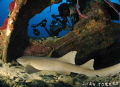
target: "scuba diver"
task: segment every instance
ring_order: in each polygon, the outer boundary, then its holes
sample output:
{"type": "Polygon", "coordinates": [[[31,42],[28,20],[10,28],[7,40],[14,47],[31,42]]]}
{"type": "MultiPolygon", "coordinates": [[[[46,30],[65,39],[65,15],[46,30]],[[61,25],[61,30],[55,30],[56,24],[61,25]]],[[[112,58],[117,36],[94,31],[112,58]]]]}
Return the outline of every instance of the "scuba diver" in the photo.
{"type": "MultiPolygon", "coordinates": [[[[64,21],[68,18],[66,17],[70,17],[72,25],[73,25],[79,21],[79,16],[75,8],[72,4],[65,3],[61,3],[63,4],[60,4],[59,8],[58,6],[59,15],[62,19],[63,18],[64,21]]],[[[64,23],[64,24],[65,24],[66,23],[64,23]]]]}
{"type": "MultiPolygon", "coordinates": [[[[53,19],[50,25],[50,29],[48,30],[46,27],[46,22],[47,22],[46,18],[36,25],[32,25],[31,27],[33,27],[33,33],[37,36],[39,36],[40,32],[38,29],[35,28],[38,26],[44,27],[46,31],[49,35],[50,36],[57,36],[59,35],[59,31],[60,32],[63,30],[68,30],[72,31],[73,30],[73,26],[79,21],[79,17],[78,13],[76,9],[76,1],[78,0],[67,0],[67,3],[63,3],[59,5],[58,9],[59,13],[59,15],[55,15],[53,14],[51,15],[53,19]],[[68,17],[70,17],[71,23],[69,22],[68,17]],[[62,21],[61,19],[62,17],[62,21]]],[[[86,7],[86,0],[82,0],[81,2],[80,0],[80,4],[82,1],[82,4],[80,8],[83,12],[83,8],[84,8],[86,7]],[[83,4],[84,2],[85,4],[83,4]]]]}
{"type": "MultiPolygon", "coordinates": [[[[67,2],[65,3],[60,4],[59,8],[58,6],[59,16],[60,16],[64,19],[66,19],[67,16],[70,17],[72,25],[74,26],[79,20],[79,15],[76,7],[77,3],[77,0],[67,0],[67,2]]],[[[85,9],[87,5],[90,5],[88,4],[92,1],[90,0],[79,0],[78,4],[78,8],[80,11],[82,13],[84,9],[85,9]]]]}

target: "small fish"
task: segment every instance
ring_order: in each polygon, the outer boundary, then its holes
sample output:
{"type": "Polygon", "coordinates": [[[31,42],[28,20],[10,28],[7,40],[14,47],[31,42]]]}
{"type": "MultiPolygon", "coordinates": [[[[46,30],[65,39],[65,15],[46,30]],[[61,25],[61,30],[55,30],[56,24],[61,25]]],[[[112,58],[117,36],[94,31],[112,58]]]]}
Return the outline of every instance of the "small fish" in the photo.
{"type": "Polygon", "coordinates": [[[52,58],[42,57],[26,56],[21,57],[17,59],[18,64],[19,63],[25,67],[25,71],[30,74],[37,72],[41,70],[56,71],[63,74],[67,74],[67,75],[71,73],[69,72],[72,72],[80,74],[84,74],[88,76],[102,76],[100,77],[106,76],[113,75],[120,72],[120,63],[119,63],[115,65],[110,67],[97,70],[93,70],[93,64],[94,60],[93,59],[82,65],[78,66],[79,65],[74,65],[75,63],[75,56],[77,52],[76,51],[72,51],[63,56],[59,58],[52,58]]]}

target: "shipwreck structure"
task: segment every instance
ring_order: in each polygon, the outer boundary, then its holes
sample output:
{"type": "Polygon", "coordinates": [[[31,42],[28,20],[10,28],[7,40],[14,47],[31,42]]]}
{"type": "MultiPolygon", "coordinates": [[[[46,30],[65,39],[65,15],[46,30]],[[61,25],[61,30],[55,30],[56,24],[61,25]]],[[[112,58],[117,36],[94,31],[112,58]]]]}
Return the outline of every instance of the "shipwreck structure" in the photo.
{"type": "MultiPolygon", "coordinates": [[[[102,1],[98,0],[94,0],[96,1],[90,3],[90,5],[86,7],[83,12],[84,15],[88,15],[92,13],[93,11],[93,16],[92,14],[89,18],[84,18],[80,16],[79,17],[79,22],[75,24],[73,31],[70,32],[66,35],[60,38],[44,39],[45,40],[39,39],[35,39],[29,38],[27,34],[29,22],[29,20],[37,14],[41,12],[48,6],[49,6],[54,3],[58,3],[62,0],[15,0],[9,5],[10,12],[3,26],[0,31],[1,32],[0,41],[1,39],[0,52],[0,56],[4,62],[12,62],[10,61],[15,60],[19,57],[24,55],[39,56],[46,56],[51,53],[52,58],[53,57],[58,57],[62,56],[70,51],[74,50],[78,52],[76,56],[76,64],[79,64],[87,61],[92,58],[95,58],[97,62],[97,58],[96,55],[99,54],[104,55],[108,54],[116,48],[112,44],[117,44],[120,35],[120,31],[118,29],[119,25],[112,22],[111,21],[110,17],[105,8],[102,1]],[[94,9],[94,13],[93,10],[93,8],[94,9]]],[[[98,58],[99,60],[103,58],[105,60],[102,56],[101,58],[98,58]]]]}

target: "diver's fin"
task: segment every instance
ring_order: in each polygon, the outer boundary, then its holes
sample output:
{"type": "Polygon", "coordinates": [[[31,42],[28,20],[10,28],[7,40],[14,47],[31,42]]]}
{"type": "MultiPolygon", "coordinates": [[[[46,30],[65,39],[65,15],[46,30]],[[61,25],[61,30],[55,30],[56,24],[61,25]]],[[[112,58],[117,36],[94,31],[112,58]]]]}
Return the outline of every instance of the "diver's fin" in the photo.
{"type": "Polygon", "coordinates": [[[88,69],[94,70],[93,63],[94,65],[94,63],[94,59],[92,59],[87,62],[79,66],[86,69],[88,69]]]}
{"type": "Polygon", "coordinates": [[[27,72],[29,74],[35,73],[41,71],[36,69],[30,65],[27,65],[25,68],[25,72],[27,72]]]}
{"type": "Polygon", "coordinates": [[[71,72],[60,71],[56,71],[60,74],[65,75],[70,75],[71,72]]]}
{"type": "Polygon", "coordinates": [[[57,59],[68,63],[75,64],[75,58],[77,51],[70,51],[70,52],[60,58],[57,59]]]}

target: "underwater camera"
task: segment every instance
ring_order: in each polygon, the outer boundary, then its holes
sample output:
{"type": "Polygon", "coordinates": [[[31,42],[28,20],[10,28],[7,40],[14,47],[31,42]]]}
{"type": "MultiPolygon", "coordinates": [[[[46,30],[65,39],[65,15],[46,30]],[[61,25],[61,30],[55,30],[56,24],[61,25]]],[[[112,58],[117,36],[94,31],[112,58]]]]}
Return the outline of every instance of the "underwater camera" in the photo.
{"type": "Polygon", "coordinates": [[[62,24],[59,23],[59,18],[57,18],[57,16],[53,14],[54,15],[51,15],[53,19],[50,25],[50,29],[49,29],[53,36],[58,36],[59,32],[62,31],[62,27],[63,29],[62,24]]]}
{"type": "Polygon", "coordinates": [[[51,15],[53,19],[50,25],[50,28],[49,31],[46,27],[46,22],[47,22],[46,18],[39,23],[37,24],[32,24],[31,26],[33,29],[33,33],[37,36],[39,36],[40,32],[38,29],[35,28],[38,26],[44,27],[44,28],[49,35],[50,36],[58,36],[59,32],[63,30],[71,30],[73,29],[66,24],[68,21],[69,20],[65,19],[61,21],[58,17],[61,17],[59,15],[55,15],[53,14],[51,15]]]}
{"type": "Polygon", "coordinates": [[[68,20],[67,18],[62,20],[59,19],[61,18],[57,18],[61,16],[57,15],[51,14],[53,15],[51,15],[53,19],[50,26],[50,31],[53,35],[54,36],[58,36],[59,32],[63,30],[72,30],[72,26],[69,27],[67,24],[68,21],[69,25],[71,25],[68,20]]]}
{"type": "Polygon", "coordinates": [[[61,24],[55,21],[51,21],[53,22],[50,24],[50,29],[49,29],[53,36],[58,36],[59,32],[62,31],[62,26],[60,25],[61,24]]]}

